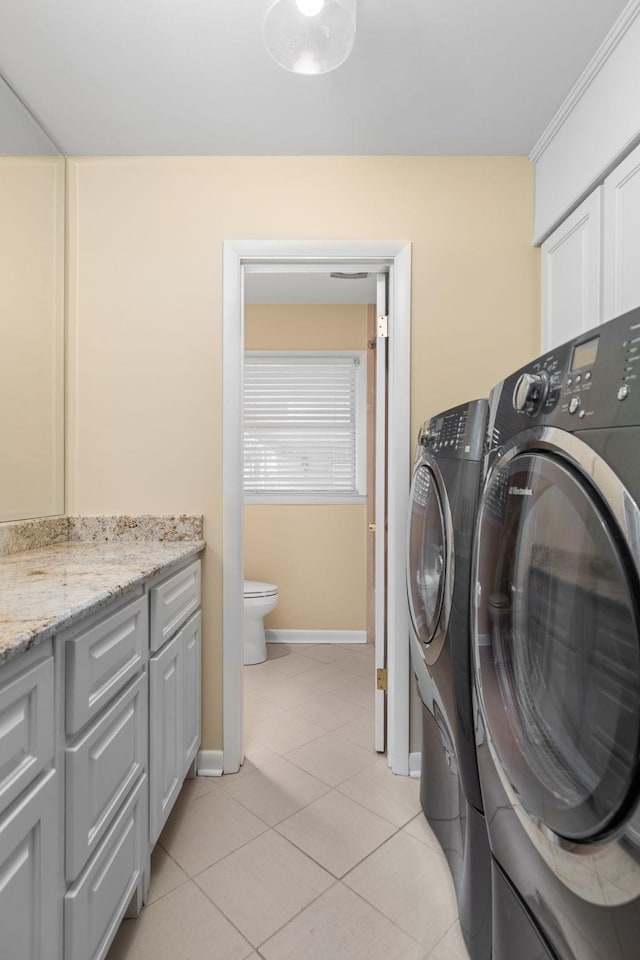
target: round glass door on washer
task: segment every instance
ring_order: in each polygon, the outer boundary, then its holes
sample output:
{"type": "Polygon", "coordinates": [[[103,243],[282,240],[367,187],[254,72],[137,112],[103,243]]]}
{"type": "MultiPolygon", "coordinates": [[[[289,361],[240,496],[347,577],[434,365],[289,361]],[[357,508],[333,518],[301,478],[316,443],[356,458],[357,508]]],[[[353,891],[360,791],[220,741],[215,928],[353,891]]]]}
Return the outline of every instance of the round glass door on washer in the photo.
{"type": "Polygon", "coordinates": [[[423,707],[421,805],[447,857],[456,888],[461,926],[472,960],[489,960],[491,953],[491,913],[489,884],[490,858],[478,776],[473,719],[469,612],[472,538],[478,499],[488,406],[487,401],[475,401],[442,413],[425,423],[420,432],[411,485],[408,533],[407,586],[411,625],[411,657],[423,707]]]}
{"type": "Polygon", "coordinates": [[[631,386],[628,363],[640,341],[640,311],[634,311],[548,354],[509,378],[491,394],[490,433],[495,442],[480,502],[474,557],[474,654],[479,705],[478,761],[494,865],[494,959],[631,960],[640,956],[640,462],[640,388],[631,386]]]}

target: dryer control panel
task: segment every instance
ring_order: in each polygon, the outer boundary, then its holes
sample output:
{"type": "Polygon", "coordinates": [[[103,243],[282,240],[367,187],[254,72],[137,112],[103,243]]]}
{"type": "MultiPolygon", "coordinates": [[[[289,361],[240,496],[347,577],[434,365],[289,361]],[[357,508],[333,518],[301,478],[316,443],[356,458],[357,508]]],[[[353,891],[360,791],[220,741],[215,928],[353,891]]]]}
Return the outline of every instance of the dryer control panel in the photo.
{"type": "Polygon", "coordinates": [[[481,461],[483,454],[488,408],[488,400],[476,400],[445,411],[425,422],[420,429],[418,441],[418,456],[422,449],[428,449],[434,456],[453,459],[481,461]]]}
{"type": "Polygon", "coordinates": [[[495,446],[529,426],[555,426],[571,432],[593,428],[640,425],[640,307],[600,326],[549,352],[517,371],[496,387],[491,395],[490,444],[495,446]]]}

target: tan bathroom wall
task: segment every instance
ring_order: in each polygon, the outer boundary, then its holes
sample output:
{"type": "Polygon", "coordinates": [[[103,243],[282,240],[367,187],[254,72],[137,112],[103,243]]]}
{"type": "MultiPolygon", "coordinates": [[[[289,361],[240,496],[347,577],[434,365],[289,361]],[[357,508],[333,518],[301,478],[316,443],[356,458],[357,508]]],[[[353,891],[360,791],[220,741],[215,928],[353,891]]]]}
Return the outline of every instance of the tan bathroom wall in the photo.
{"type": "Polygon", "coordinates": [[[0,521],[47,516],[63,513],[64,353],[64,283],[65,161],[61,156],[32,157],[4,156],[0,158],[0,521]]]}
{"type": "Polygon", "coordinates": [[[265,626],[276,629],[334,630],[366,630],[366,505],[284,505],[262,506],[248,503],[245,507],[245,571],[248,578],[276,583],[279,591],[278,607],[265,618],[265,626]]]}
{"type": "Polygon", "coordinates": [[[204,571],[204,748],[217,749],[222,745],[222,471],[221,408],[222,386],[222,243],[227,238],[371,240],[405,240],[413,244],[411,431],[429,414],[472,397],[486,396],[493,383],[539,352],[539,251],[532,247],[533,171],[527,158],[421,157],[159,158],[78,158],[69,160],[69,292],[67,486],[69,513],[122,513],[203,512],[208,543],[204,571]]]}
{"type": "MultiPolygon", "coordinates": [[[[245,509],[244,549],[246,578],[277,583],[279,591],[278,607],[265,619],[265,626],[273,629],[366,630],[366,505],[246,504],[245,509]]],[[[367,337],[367,305],[308,304],[250,305],[245,309],[245,348],[259,350],[365,350],[367,337]]]]}

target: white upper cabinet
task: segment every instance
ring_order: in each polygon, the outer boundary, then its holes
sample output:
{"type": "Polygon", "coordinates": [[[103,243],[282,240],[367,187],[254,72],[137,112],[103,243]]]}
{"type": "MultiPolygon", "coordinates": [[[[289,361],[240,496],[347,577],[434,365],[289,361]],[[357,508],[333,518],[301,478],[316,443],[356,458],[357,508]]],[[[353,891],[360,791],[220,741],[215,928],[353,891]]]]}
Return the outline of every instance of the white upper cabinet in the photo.
{"type": "Polygon", "coordinates": [[[542,347],[545,352],[600,323],[602,318],[601,299],[601,230],[602,188],[598,188],[584,201],[542,245],[542,347]]]}
{"type": "Polygon", "coordinates": [[[637,147],[606,179],[604,185],[604,319],[610,319],[640,305],[640,147],[637,147]]]}

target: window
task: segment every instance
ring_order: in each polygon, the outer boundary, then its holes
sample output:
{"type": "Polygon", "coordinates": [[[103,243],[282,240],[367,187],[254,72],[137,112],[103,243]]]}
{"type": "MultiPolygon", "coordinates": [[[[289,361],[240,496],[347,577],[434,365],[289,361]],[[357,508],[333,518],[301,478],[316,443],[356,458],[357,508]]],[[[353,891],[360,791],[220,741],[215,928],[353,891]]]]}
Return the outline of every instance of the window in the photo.
{"type": "Polygon", "coordinates": [[[245,354],[244,377],[244,482],[248,502],[349,502],[366,496],[366,365],[364,352],[249,352],[245,354]]]}

